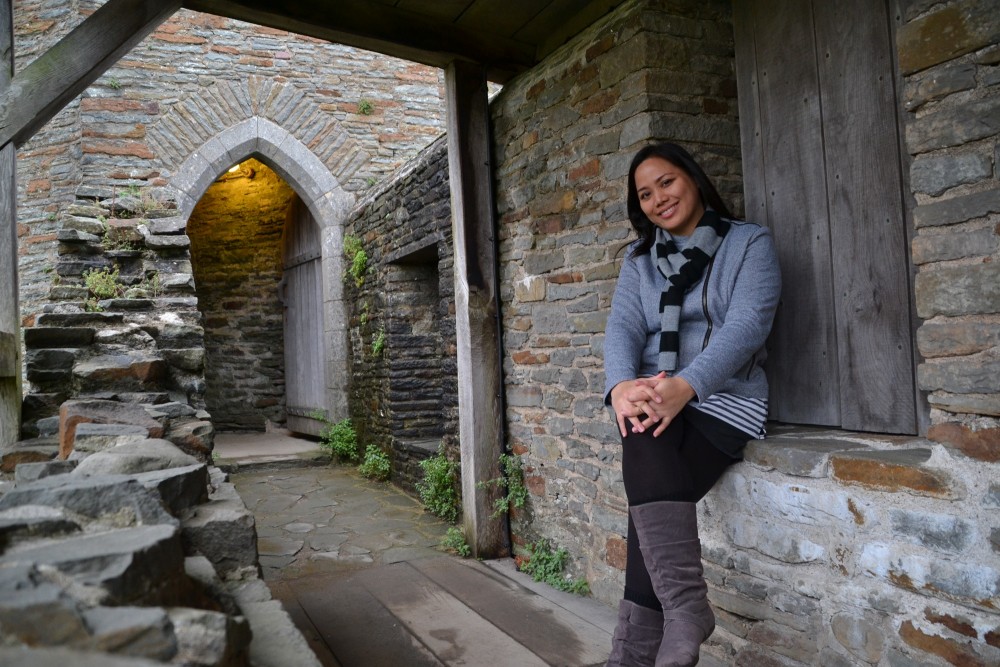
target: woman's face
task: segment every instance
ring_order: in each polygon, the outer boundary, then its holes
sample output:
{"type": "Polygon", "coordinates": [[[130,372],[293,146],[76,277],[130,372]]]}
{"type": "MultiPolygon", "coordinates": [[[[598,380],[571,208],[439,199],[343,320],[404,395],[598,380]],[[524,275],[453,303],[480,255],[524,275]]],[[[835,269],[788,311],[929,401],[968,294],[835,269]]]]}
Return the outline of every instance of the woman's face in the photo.
{"type": "Polygon", "coordinates": [[[690,236],[704,213],[704,208],[698,188],[687,173],[670,162],[658,156],[652,156],[639,164],[634,175],[637,196],[644,213],[653,224],[675,235],[690,236]]]}

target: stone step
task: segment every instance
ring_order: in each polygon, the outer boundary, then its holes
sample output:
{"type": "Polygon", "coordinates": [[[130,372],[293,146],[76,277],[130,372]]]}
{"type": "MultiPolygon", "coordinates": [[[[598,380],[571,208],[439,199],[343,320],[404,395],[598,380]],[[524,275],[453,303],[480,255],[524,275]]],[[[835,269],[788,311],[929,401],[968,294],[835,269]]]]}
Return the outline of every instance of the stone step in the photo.
{"type": "Polygon", "coordinates": [[[58,349],[87,347],[93,343],[96,329],[89,326],[39,326],[31,328],[24,329],[25,345],[27,350],[53,348],[58,349]]]}
{"type": "Polygon", "coordinates": [[[73,450],[77,426],[84,423],[121,424],[140,426],[146,429],[146,438],[160,438],[163,434],[163,424],[151,416],[142,406],[108,400],[84,399],[67,401],[60,406],[60,456],[66,459],[73,450]]]}
{"type": "Polygon", "coordinates": [[[74,377],[78,380],[81,392],[94,392],[111,388],[117,391],[143,391],[161,388],[168,378],[168,364],[157,355],[144,352],[131,352],[97,356],[77,363],[73,371],[74,377]]]}
{"type": "Polygon", "coordinates": [[[866,451],[862,450],[834,454],[831,459],[832,478],[842,483],[862,486],[880,491],[909,493],[917,495],[949,499],[959,498],[960,494],[953,481],[945,472],[924,465],[931,457],[931,449],[917,449],[866,451]]]}
{"type": "Polygon", "coordinates": [[[158,492],[147,488],[140,482],[127,476],[111,475],[84,477],[72,475],[58,475],[37,480],[28,484],[15,486],[0,497],[0,510],[29,505],[43,505],[65,509],[92,521],[111,520],[117,525],[130,522],[148,525],[164,524],[175,525],[178,521],[168,513],[158,492]]]}
{"type": "Polygon", "coordinates": [[[0,471],[7,473],[12,473],[19,464],[29,463],[46,462],[55,458],[59,452],[58,439],[51,437],[46,437],[19,441],[9,446],[0,448],[0,471]]]}
{"type": "Polygon", "coordinates": [[[124,320],[123,313],[91,312],[80,312],[76,313],[42,313],[36,319],[36,327],[83,327],[106,328],[121,324],[124,320]]]}

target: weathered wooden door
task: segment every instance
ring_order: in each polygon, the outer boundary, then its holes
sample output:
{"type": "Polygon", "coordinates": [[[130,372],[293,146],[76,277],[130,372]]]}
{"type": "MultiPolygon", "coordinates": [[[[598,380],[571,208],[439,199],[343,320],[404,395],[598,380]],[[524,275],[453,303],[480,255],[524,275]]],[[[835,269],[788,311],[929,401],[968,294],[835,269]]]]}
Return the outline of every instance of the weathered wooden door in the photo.
{"type": "Polygon", "coordinates": [[[323,352],[323,305],[321,271],[321,247],[319,226],[299,197],[295,196],[289,208],[284,233],[284,263],[281,291],[284,308],[284,349],[286,405],[288,428],[296,432],[319,435],[323,424],[313,416],[317,411],[325,412],[325,362],[323,352]]]}
{"type": "Polygon", "coordinates": [[[733,3],[747,217],[773,230],[783,272],[784,288],[770,347],[771,418],[785,422],[828,425],[875,432],[916,433],[917,416],[907,232],[904,212],[891,22],[887,0],[740,0],[733,3]]]}

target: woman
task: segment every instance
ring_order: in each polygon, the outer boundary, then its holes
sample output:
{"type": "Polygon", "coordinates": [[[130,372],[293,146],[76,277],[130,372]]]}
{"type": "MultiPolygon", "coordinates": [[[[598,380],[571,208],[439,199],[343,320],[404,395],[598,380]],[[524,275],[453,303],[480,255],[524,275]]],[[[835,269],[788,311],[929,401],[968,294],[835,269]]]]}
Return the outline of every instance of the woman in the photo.
{"type": "Polygon", "coordinates": [[[702,169],[681,146],[665,143],[644,147],[634,157],[628,175],[627,207],[630,220],[638,236],[626,253],[614,295],[605,337],[606,402],[611,407],[622,438],[622,471],[629,509],[625,590],[608,665],[688,666],[697,664],[700,646],[714,630],[714,616],[707,600],[697,528],[696,504],[741,454],[748,439],[763,438],[767,409],[767,383],[762,367],[766,354],[764,348],[780,294],[780,274],[770,233],[759,225],[734,220],[702,169]]]}

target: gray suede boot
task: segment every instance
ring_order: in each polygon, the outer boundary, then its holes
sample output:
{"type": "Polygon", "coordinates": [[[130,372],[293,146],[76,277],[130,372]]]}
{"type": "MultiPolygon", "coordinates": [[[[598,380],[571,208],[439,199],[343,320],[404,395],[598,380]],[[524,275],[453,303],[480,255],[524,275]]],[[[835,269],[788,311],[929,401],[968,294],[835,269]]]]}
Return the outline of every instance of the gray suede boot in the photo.
{"type": "Polygon", "coordinates": [[[640,549],[656,595],[663,607],[663,637],[655,662],[655,667],[692,667],[698,663],[700,646],[711,634],[715,626],[715,618],[707,599],[707,585],[704,579],[695,503],[662,501],[630,507],[630,511],[639,539],[640,549]]]}
{"type": "Polygon", "coordinates": [[[663,629],[663,615],[659,612],[623,599],[619,604],[618,621],[612,640],[612,650],[605,667],[654,667],[656,656],[660,646],[663,629]]]}

